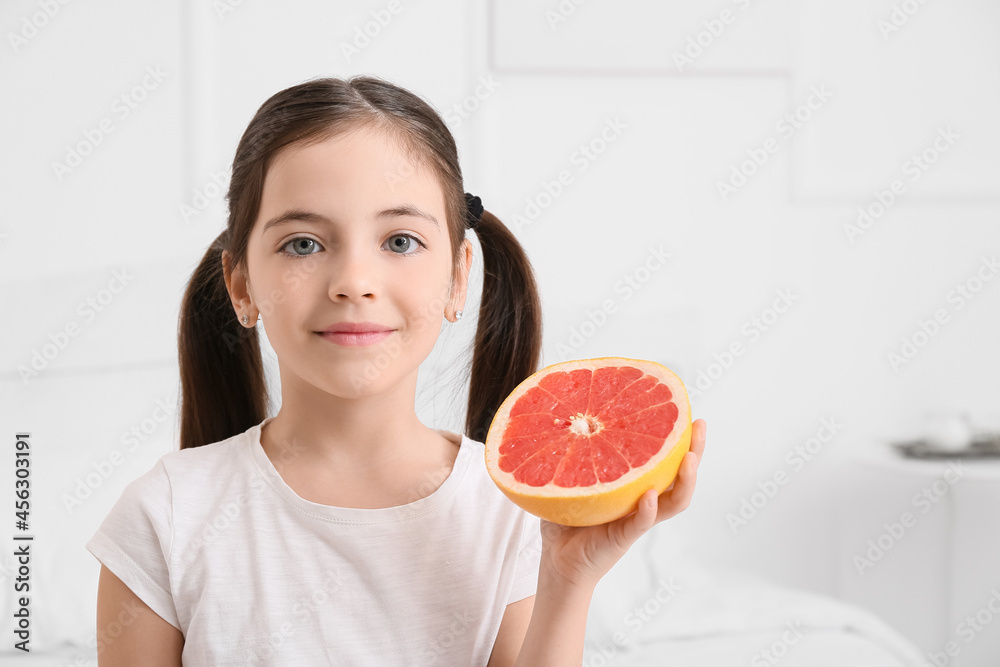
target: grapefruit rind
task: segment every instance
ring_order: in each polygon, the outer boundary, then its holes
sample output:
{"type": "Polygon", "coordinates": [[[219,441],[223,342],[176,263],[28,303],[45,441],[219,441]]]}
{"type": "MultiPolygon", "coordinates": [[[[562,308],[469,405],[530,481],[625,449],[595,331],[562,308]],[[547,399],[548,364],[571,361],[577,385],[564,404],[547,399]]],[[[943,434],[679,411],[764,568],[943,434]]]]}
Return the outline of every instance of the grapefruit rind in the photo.
{"type": "Polygon", "coordinates": [[[604,357],[562,362],[548,366],[531,375],[516,387],[498,409],[489,429],[485,444],[487,470],[496,485],[514,503],[529,513],[552,522],[569,526],[585,526],[601,524],[616,520],[636,510],[639,497],[650,488],[655,488],[658,495],[668,488],[676,477],[681,463],[690,446],[692,423],[689,399],[685,386],[678,376],[663,365],[651,361],[617,357],[604,357]],[[582,487],[561,487],[551,484],[541,487],[532,487],[514,481],[510,473],[503,472],[498,468],[499,450],[510,411],[521,396],[538,384],[542,376],[585,368],[593,370],[608,366],[630,366],[656,378],[671,389],[672,401],[678,408],[678,416],[660,451],[646,465],[631,469],[619,479],[609,483],[582,487]]]}

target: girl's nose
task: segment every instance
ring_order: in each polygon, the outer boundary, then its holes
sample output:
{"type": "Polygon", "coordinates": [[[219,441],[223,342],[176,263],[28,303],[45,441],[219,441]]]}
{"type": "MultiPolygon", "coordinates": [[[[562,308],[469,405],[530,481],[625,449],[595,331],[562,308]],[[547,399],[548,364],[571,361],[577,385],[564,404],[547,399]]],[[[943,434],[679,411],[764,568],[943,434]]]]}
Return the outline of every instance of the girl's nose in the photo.
{"type": "Polygon", "coordinates": [[[329,281],[329,295],[332,300],[352,300],[364,297],[371,297],[375,295],[376,270],[374,258],[359,249],[351,249],[345,251],[335,258],[329,281]]]}

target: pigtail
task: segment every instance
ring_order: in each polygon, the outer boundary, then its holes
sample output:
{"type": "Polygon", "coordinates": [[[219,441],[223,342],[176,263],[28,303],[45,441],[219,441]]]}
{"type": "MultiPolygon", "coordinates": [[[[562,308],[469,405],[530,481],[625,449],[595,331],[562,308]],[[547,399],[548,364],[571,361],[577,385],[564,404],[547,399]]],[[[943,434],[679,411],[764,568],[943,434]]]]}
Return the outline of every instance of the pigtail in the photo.
{"type": "Polygon", "coordinates": [[[181,390],[180,411],[180,448],[185,449],[218,442],[244,431],[266,418],[267,392],[257,328],[245,328],[239,323],[226,287],[222,262],[222,250],[227,247],[228,229],[213,242],[196,268],[186,288],[181,308],[178,331],[181,390]]]}
{"type": "Polygon", "coordinates": [[[482,250],[484,266],[483,287],[473,353],[469,397],[465,429],[467,437],[484,442],[496,411],[517,385],[537,370],[540,359],[542,335],[541,307],[533,269],[522,246],[505,224],[485,210],[476,228],[482,250]]]}

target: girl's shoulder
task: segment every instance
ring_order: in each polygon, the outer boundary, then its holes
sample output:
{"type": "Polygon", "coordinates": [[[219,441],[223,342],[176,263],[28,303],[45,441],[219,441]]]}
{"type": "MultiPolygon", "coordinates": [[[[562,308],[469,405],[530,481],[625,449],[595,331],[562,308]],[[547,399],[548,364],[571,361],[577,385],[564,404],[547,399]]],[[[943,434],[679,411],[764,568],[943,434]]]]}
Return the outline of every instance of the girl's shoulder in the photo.
{"type": "Polygon", "coordinates": [[[217,487],[219,480],[231,479],[236,472],[247,464],[253,429],[234,435],[224,440],[196,447],[172,451],[162,456],[159,462],[170,481],[171,485],[182,484],[197,488],[199,485],[209,483],[217,487]]]}
{"type": "Polygon", "coordinates": [[[486,465],[485,444],[462,435],[462,446],[468,449],[468,465],[466,485],[467,492],[475,495],[481,502],[492,506],[498,511],[514,516],[520,516],[526,514],[521,508],[516,505],[503,493],[490,476],[486,465]]]}

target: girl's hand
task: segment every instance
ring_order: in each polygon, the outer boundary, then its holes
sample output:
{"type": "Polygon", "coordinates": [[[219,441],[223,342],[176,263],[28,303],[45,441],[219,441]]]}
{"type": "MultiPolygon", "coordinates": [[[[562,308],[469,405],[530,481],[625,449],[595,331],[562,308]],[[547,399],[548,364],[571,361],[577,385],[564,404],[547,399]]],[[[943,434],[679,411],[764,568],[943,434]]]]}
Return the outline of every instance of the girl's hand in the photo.
{"type": "Polygon", "coordinates": [[[635,541],[656,524],[674,516],[688,507],[694,491],[697,469],[704,450],[707,426],[703,419],[693,421],[690,449],[682,461],[674,482],[657,498],[654,489],[649,489],[639,500],[638,510],[613,522],[594,526],[572,527],[541,520],[542,544],[541,567],[543,575],[563,585],[593,590],[597,583],[620,559],[635,541]]]}

